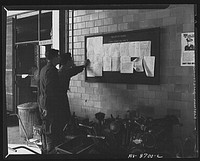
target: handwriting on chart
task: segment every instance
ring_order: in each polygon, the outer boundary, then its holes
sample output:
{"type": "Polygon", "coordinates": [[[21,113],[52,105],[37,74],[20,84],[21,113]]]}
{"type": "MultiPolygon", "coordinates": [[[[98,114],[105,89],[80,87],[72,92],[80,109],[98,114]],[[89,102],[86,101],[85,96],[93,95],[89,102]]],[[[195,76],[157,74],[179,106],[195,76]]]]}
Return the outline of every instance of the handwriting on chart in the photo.
{"type": "Polygon", "coordinates": [[[146,153],[142,153],[140,154],[130,154],[129,153],[128,158],[163,158],[163,155],[159,154],[150,154],[146,153]]]}

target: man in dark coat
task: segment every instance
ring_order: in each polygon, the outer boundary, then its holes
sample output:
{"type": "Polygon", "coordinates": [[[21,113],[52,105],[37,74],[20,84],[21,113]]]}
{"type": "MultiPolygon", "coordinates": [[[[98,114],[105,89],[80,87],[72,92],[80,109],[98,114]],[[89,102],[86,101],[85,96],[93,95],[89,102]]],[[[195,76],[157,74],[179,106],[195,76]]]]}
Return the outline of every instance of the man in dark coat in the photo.
{"type": "Polygon", "coordinates": [[[55,146],[61,143],[63,139],[62,132],[64,125],[65,121],[64,121],[66,116],[63,114],[61,101],[63,97],[61,93],[61,87],[59,82],[58,71],[56,67],[60,60],[59,51],[54,49],[51,49],[45,53],[46,58],[47,60],[47,64],[42,68],[40,72],[39,87],[39,108],[43,124],[44,133],[42,135],[42,146],[43,153],[48,153],[46,154],[52,153],[53,150],[55,153],[55,146]]]}
{"type": "Polygon", "coordinates": [[[193,40],[191,37],[189,37],[185,40],[187,41],[187,45],[185,47],[185,51],[192,50],[194,50],[194,45],[192,44],[193,40]]]}
{"type": "Polygon", "coordinates": [[[70,120],[71,114],[70,110],[68,97],[67,94],[68,89],[69,91],[69,86],[71,77],[72,77],[83,71],[84,68],[89,64],[89,60],[86,60],[84,64],[84,65],[79,66],[75,66],[74,63],[74,62],[71,56],[71,53],[65,53],[60,55],[60,62],[61,66],[59,70],[58,71],[59,78],[62,91],[61,93],[64,95],[65,99],[62,100],[62,105],[65,106],[65,112],[68,117],[68,121],[70,120]]]}

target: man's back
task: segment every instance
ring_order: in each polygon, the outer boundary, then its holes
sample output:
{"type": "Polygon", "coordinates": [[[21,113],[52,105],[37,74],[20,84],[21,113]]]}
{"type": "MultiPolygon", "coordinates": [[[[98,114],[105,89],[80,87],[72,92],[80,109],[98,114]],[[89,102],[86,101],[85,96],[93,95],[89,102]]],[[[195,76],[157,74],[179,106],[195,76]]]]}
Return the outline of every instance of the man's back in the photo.
{"type": "Polygon", "coordinates": [[[54,112],[56,108],[57,109],[58,109],[60,105],[59,104],[60,100],[59,102],[60,96],[59,98],[60,92],[59,82],[57,70],[51,63],[47,63],[41,70],[40,75],[40,106],[41,108],[49,111],[50,112],[54,112]]]}

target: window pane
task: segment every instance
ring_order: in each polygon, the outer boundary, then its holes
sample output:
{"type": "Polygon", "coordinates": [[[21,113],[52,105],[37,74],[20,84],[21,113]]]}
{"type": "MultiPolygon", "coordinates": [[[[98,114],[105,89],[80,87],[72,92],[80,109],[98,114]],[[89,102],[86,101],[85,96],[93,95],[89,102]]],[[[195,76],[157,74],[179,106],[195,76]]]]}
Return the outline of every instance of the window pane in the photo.
{"type": "Polygon", "coordinates": [[[36,15],[34,16],[27,17],[25,18],[17,19],[16,24],[16,32],[17,32],[16,36],[17,42],[31,41],[35,41],[38,40],[38,15],[36,15]]]}
{"type": "Polygon", "coordinates": [[[46,40],[51,39],[51,35],[52,21],[52,12],[47,12],[49,13],[45,13],[41,14],[41,19],[40,23],[41,22],[40,30],[41,38],[40,36],[41,40],[46,40]]]}

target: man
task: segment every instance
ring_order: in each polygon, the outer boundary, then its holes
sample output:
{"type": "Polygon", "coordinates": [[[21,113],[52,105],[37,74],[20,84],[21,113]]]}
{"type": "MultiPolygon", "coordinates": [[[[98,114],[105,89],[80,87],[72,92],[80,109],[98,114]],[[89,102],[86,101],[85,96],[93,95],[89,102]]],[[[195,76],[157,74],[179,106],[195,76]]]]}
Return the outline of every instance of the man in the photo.
{"type": "Polygon", "coordinates": [[[58,70],[56,69],[56,65],[58,64],[60,60],[59,51],[54,49],[51,49],[45,53],[46,58],[47,60],[47,64],[41,69],[40,74],[39,86],[40,88],[39,102],[39,106],[41,117],[43,124],[44,132],[42,135],[42,149],[43,153],[47,153],[48,154],[53,152],[56,145],[60,144],[63,138],[62,134],[62,130],[63,128],[61,123],[60,125],[60,123],[65,116],[63,115],[62,114],[62,108],[61,101],[62,99],[60,83],[59,84],[58,70]]]}
{"type": "Polygon", "coordinates": [[[67,92],[69,89],[69,85],[71,77],[72,77],[83,71],[84,68],[89,64],[89,60],[86,60],[84,64],[84,65],[79,66],[75,66],[74,63],[74,62],[71,56],[71,53],[64,53],[66,54],[61,54],[60,57],[61,58],[60,61],[61,66],[59,70],[58,71],[59,78],[62,91],[61,93],[64,95],[65,99],[62,100],[62,104],[64,108],[65,107],[63,112],[65,112],[68,117],[67,120],[68,121],[70,120],[71,114],[69,104],[67,93],[67,92]]]}
{"type": "Polygon", "coordinates": [[[185,51],[192,50],[194,50],[194,45],[192,44],[193,40],[191,37],[189,37],[185,40],[187,41],[187,45],[185,47],[185,51]]]}

